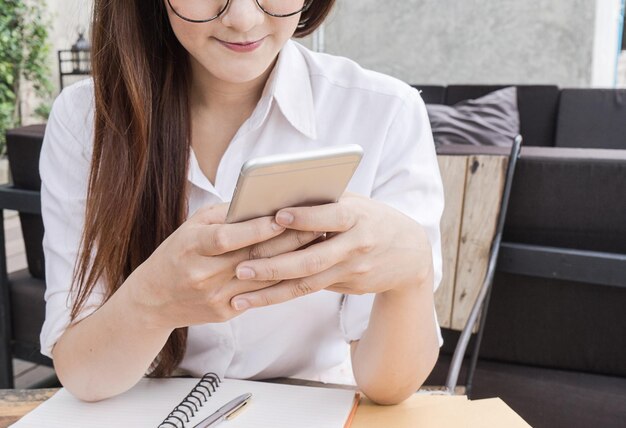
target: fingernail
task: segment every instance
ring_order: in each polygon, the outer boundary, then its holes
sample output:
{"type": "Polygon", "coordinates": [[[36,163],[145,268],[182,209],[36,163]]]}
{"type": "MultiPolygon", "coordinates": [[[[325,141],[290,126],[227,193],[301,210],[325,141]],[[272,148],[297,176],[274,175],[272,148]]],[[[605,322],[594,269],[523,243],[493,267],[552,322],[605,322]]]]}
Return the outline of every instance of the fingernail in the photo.
{"type": "Polygon", "coordinates": [[[254,278],[256,274],[254,270],[248,267],[240,267],[242,268],[238,268],[236,272],[237,278],[241,280],[245,280],[254,278]]]}
{"type": "Polygon", "coordinates": [[[251,307],[251,305],[249,301],[243,298],[238,298],[233,301],[233,306],[235,310],[240,311],[247,309],[251,307]]]}
{"type": "Polygon", "coordinates": [[[281,224],[286,225],[292,224],[294,220],[294,216],[291,213],[287,212],[279,212],[276,217],[276,221],[281,224]]]}
{"type": "Polygon", "coordinates": [[[273,220],[271,226],[273,230],[278,231],[286,230],[285,229],[285,228],[274,221],[273,220]]]}

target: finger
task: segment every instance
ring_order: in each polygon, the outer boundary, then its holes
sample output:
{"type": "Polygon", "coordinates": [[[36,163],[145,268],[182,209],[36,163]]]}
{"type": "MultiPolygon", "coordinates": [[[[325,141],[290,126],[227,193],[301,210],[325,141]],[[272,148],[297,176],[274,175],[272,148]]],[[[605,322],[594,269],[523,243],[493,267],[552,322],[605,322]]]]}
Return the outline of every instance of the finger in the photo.
{"type": "Polygon", "coordinates": [[[276,285],[264,288],[260,290],[234,296],[231,300],[231,306],[239,311],[257,307],[260,307],[282,303],[303,296],[319,291],[335,283],[338,273],[334,270],[329,270],[316,275],[304,278],[300,278],[281,282],[276,285]]]}
{"type": "Polygon", "coordinates": [[[288,230],[280,235],[270,240],[256,244],[249,248],[245,258],[239,261],[262,259],[276,256],[282,254],[300,249],[313,242],[324,234],[320,232],[310,232],[294,230],[288,230]]]}
{"type": "Polygon", "coordinates": [[[219,224],[205,225],[201,224],[194,227],[192,233],[197,245],[198,253],[205,256],[215,256],[242,249],[276,237],[285,231],[284,227],[277,224],[272,217],[263,217],[244,222],[231,224],[219,224]]]}
{"type": "Polygon", "coordinates": [[[342,239],[334,239],[315,244],[305,249],[279,255],[274,257],[262,259],[245,261],[239,264],[236,269],[236,274],[239,279],[246,280],[250,279],[261,280],[285,280],[306,277],[317,274],[328,269],[346,259],[349,255],[349,246],[342,239]]]}
{"type": "Polygon", "coordinates": [[[291,230],[287,230],[278,236],[266,241],[239,250],[229,255],[228,261],[234,273],[236,265],[242,262],[250,260],[261,259],[275,256],[303,248],[315,241],[322,235],[317,232],[307,232],[291,230]]]}
{"type": "Polygon", "coordinates": [[[281,225],[287,228],[308,231],[341,232],[349,230],[356,224],[357,218],[356,213],[351,204],[339,202],[337,203],[308,207],[289,208],[281,210],[276,214],[276,222],[281,225]]]}
{"type": "Polygon", "coordinates": [[[219,307],[225,305],[230,309],[235,308],[231,303],[232,298],[237,295],[253,292],[279,284],[279,281],[242,281],[236,279],[226,280],[221,287],[217,288],[213,287],[199,288],[190,300],[191,304],[196,304],[204,302],[214,307],[219,307]]]}
{"type": "Polygon", "coordinates": [[[230,301],[235,296],[265,289],[269,287],[275,286],[281,282],[279,281],[242,281],[235,278],[231,281],[229,281],[227,285],[224,289],[225,294],[224,295],[226,300],[230,301]]]}

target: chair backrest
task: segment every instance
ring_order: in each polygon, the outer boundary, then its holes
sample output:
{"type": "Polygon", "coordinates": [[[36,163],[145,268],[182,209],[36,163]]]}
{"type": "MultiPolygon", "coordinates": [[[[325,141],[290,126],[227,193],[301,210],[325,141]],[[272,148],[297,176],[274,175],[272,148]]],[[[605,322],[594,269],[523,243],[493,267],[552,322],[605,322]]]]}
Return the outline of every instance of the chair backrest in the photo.
{"type": "Polygon", "coordinates": [[[442,245],[444,268],[442,281],[436,294],[437,312],[441,327],[459,331],[464,328],[473,304],[483,283],[489,260],[489,251],[494,238],[508,161],[508,149],[497,147],[453,146],[440,146],[438,157],[445,193],[445,208],[441,223],[442,245]]]}
{"type": "Polygon", "coordinates": [[[591,148],[616,149],[626,149],[626,89],[563,89],[561,93],[557,128],[556,147],[591,148]]]}
{"type": "Polygon", "coordinates": [[[523,179],[514,183],[504,234],[504,241],[536,245],[626,254],[626,179],[626,150],[614,150],[526,147],[518,165],[518,173],[523,179]]]}
{"type": "Polygon", "coordinates": [[[452,330],[461,330],[448,372],[446,387],[449,392],[455,392],[462,363],[473,332],[477,333],[471,362],[466,378],[466,385],[469,393],[480,346],[489,294],[494,275],[514,172],[522,139],[518,136],[510,149],[499,147],[444,146],[439,149],[438,156],[445,191],[446,205],[441,223],[444,267],[442,283],[435,296],[440,324],[452,330]]]}
{"type": "MultiPolygon", "coordinates": [[[[26,127],[13,129],[7,132],[7,153],[14,187],[20,189],[40,191],[41,187],[41,180],[39,174],[39,157],[46,125],[33,125],[26,127]]],[[[45,268],[42,244],[44,229],[41,215],[20,213],[20,218],[29,272],[34,278],[45,279],[45,268]]]]}

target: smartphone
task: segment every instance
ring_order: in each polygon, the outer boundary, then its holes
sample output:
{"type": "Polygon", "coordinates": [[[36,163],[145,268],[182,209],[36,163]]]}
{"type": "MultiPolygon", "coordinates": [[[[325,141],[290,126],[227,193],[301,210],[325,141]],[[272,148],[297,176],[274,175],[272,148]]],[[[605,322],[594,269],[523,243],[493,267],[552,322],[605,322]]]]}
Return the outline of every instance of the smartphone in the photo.
{"type": "Polygon", "coordinates": [[[345,191],[363,155],[362,147],[354,144],[346,145],[290,154],[271,155],[248,160],[242,167],[228,211],[226,221],[228,223],[240,222],[263,216],[274,216],[280,209],[291,207],[312,206],[336,202],[345,191]]]}

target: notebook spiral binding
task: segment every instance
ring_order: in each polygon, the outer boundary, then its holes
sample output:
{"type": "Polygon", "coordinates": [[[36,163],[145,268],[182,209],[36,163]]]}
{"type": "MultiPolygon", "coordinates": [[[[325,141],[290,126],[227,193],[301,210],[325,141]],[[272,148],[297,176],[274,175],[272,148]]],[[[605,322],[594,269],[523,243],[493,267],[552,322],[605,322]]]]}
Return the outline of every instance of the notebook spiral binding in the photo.
{"type": "Polygon", "coordinates": [[[158,428],[184,428],[200,409],[208,400],[220,385],[221,380],[217,374],[213,373],[206,373],[189,393],[172,411],[163,422],[158,425],[158,428]]]}

